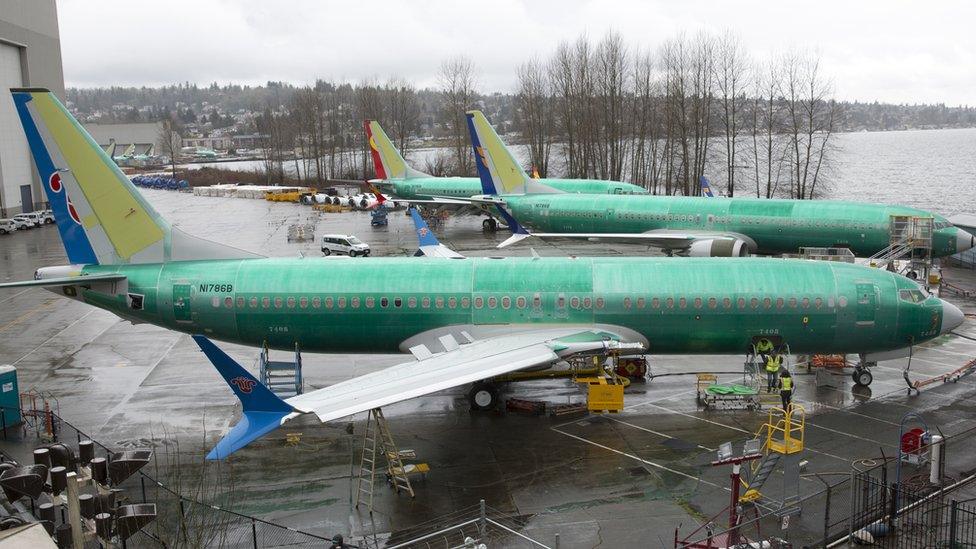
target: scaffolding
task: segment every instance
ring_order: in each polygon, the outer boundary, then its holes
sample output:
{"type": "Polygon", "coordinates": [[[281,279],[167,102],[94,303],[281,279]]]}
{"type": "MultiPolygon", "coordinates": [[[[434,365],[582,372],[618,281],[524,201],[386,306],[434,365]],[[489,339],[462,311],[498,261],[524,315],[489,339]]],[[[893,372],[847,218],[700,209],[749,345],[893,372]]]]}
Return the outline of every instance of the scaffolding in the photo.
{"type": "Polygon", "coordinates": [[[878,268],[886,268],[893,272],[897,272],[922,281],[927,284],[932,267],[932,239],[934,231],[934,218],[902,215],[892,215],[890,219],[890,237],[889,246],[868,258],[871,265],[878,268]],[[903,265],[899,269],[897,261],[904,261],[903,265]]]}
{"type": "Polygon", "coordinates": [[[799,503],[799,454],[804,450],[805,428],[805,409],[799,405],[790,405],[785,409],[777,407],[770,408],[767,422],[762,425],[756,434],[755,439],[762,442],[761,450],[763,458],[753,463],[748,480],[743,483],[747,491],[739,498],[741,503],[754,503],[762,498],[770,499],[761,492],[776,468],[782,468],[784,476],[784,489],[780,509],[791,510],[799,503]]]}

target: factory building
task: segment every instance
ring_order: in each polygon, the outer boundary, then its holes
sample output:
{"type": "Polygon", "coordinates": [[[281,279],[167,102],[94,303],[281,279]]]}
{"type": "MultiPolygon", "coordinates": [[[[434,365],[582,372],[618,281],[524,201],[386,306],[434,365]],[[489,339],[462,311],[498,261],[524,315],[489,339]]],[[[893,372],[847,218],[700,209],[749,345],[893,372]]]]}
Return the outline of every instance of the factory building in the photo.
{"type": "MultiPolygon", "coordinates": [[[[131,145],[135,145],[133,154],[146,154],[151,151],[156,154],[168,154],[166,139],[162,122],[143,122],[145,123],[84,124],[85,128],[103,149],[108,150],[114,141],[115,147],[114,155],[121,155],[131,145]]],[[[176,149],[181,148],[180,139],[176,136],[174,143],[176,149]]]]}
{"type": "Polygon", "coordinates": [[[46,199],[31,158],[27,142],[18,119],[9,89],[17,87],[43,87],[51,90],[64,101],[65,92],[56,5],[54,0],[0,0],[0,217],[8,217],[24,211],[33,211],[45,207],[46,199]]]}

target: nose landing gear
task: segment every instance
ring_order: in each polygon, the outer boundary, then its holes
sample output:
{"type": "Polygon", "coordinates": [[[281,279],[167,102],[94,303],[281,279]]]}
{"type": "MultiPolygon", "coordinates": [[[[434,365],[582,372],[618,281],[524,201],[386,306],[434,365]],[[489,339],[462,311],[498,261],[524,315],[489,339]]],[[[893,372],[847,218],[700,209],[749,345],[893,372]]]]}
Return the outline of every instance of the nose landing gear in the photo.
{"type": "Polygon", "coordinates": [[[863,355],[862,355],[852,374],[852,378],[855,384],[862,387],[866,387],[870,386],[873,380],[873,376],[870,370],[871,367],[876,366],[877,362],[866,362],[863,355]]]}

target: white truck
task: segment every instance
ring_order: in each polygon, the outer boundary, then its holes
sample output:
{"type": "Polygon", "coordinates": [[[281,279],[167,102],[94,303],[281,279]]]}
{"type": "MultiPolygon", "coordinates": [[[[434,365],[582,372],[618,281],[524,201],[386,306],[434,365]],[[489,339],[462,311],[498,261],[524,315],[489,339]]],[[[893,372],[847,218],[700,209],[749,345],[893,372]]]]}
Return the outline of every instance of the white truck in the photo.
{"type": "Polygon", "coordinates": [[[367,256],[371,253],[369,245],[363,242],[354,236],[350,235],[332,234],[322,235],[321,244],[321,251],[325,256],[329,256],[333,254],[345,254],[351,257],[362,256],[367,256]]]}

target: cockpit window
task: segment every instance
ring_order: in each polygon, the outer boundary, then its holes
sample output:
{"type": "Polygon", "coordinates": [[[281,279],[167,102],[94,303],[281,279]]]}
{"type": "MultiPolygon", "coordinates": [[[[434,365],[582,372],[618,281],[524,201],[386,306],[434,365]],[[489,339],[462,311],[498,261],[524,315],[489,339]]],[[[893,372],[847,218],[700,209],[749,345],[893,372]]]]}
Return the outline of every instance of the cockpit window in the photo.
{"type": "Polygon", "coordinates": [[[915,289],[910,290],[904,289],[899,291],[899,296],[901,300],[906,301],[913,303],[920,303],[926,300],[927,297],[922,291],[915,289]]]}
{"type": "Polygon", "coordinates": [[[934,222],[934,230],[938,230],[951,227],[952,225],[949,221],[945,220],[938,220],[934,222]]]}

